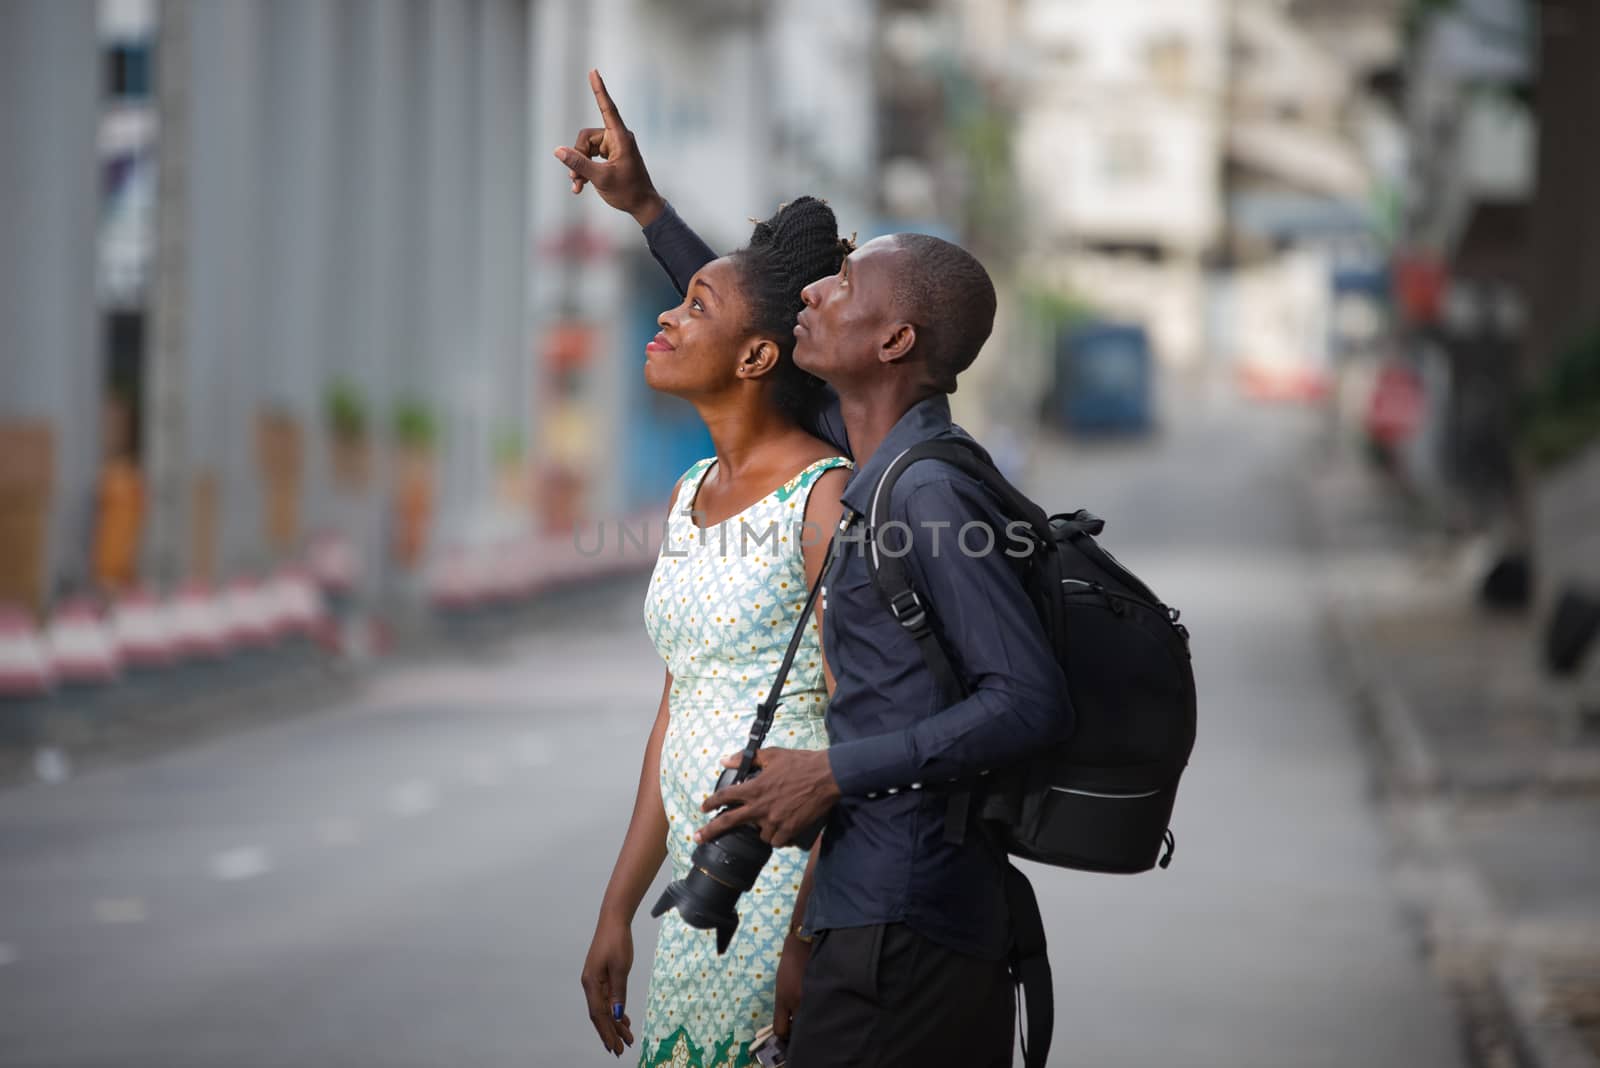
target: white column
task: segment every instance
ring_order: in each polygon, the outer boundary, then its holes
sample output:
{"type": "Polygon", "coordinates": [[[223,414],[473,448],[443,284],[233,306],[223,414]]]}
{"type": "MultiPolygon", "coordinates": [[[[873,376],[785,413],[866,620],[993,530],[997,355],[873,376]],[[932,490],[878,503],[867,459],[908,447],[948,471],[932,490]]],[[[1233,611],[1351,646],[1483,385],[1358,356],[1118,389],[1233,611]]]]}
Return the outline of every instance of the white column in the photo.
{"type": "Polygon", "coordinates": [[[350,281],[331,308],[329,377],[335,367],[352,379],[367,401],[374,463],[369,491],[345,516],[347,529],[360,549],[364,592],[374,598],[384,589],[390,545],[391,469],[386,445],[395,396],[422,383],[417,371],[423,346],[417,327],[423,302],[424,254],[417,200],[422,188],[418,172],[422,159],[416,122],[421,95],[415,58],[424,41],[420,9],[384,0],[357,0],[345,10],[345,64],[341,64],[337,90],[342,106],[337,149],[339,176],[336,214],[341,218],[338,270],[350,281]]]}
{"type": "Polygon", "coordinates": [[[266,402],[290,411],[301,427],[303,455],[301,526],[314,526],[323,515],[327,492],[322,406],[331,346],[338,342],[327,333],[329,310],[348,303],[350,278],[329,269],[339,249],[333,230],[343,220],[336,207],[336,162],[366,135],[361,128],[339,130],[345,143],[336,147],[333,137],[339,98],[335,85],[335,50],[342,38],[336,7],[321,0],[278,0],[261,6],[264,51],[261,165],[271,170],[261,185],[262,325],[260,356],[266,402]]]}
{"type": "MultiPolygon", "coordinates": [[[[475,464],[488,476],[496,467],[495,440],[504,430],[521,429],[529,401],[523,367],[525,363],[523,336],[524,247],[526,230],[527,134],[528,91],[526,45],[526,4],[521,0],[484,0],[477,35],[477,113],[480,123],[477,210],[479,277],[477,307],[485,391],[482,432],[475,464]]],[[[481,488],[486,499],[493,494],[493,480],[484,477],[481,488]]]]}
{"type": "Polygon", "coordinates": [[[101,71],[94,4],[88,0],[8,0],[0,6],[0,418],[48,419],[55,431],[55,472],[50,544],[45,567],[49,588],[61,579],[77,580],[86,576],[99,460],[103,359],[95,297],[96,228],[100,197],[96,150],[101,71]]]}
{"type": "Polygon", "coordinates": [[[261,487],[255,461],[254,423],[259,393],[260,288],[259,244],[265,223],[259,200],[260,136],[258,88],[261,62],[260,8],[247,0],[212,0],[189,7],[192,80],[189,95],[187,278],[186,322],[190,477],[209,469],[219,478],[219,578],[260,561],[261,487]]]}
{"type": "Polygon", "coordinates": [[[474,490],[473,441],[478,432],[471,407],[481,371],[473,294],[480,282],[476,249],[478,237],[469,200],[477,191],[477,134],[472,47],[478,4],[431,4],[427,6],[425,104],[420,116],[421,136],[427,147],[425,175],[426,279],[426,400],[434,410],[440,429],[432,547],[462,535],[468,523],[474,490]]]}

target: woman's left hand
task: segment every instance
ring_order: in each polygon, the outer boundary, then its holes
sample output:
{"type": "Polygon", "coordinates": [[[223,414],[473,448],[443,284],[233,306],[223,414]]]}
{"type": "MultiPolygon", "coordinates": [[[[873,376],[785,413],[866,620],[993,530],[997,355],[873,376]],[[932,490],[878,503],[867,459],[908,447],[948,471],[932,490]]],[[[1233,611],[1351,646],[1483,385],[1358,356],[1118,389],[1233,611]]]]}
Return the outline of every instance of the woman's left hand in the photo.
{"type": "Polygon", "coordinates": [[[773,1027],[777,1035],[786,1042],[789,1041],[793,1018],[800,1010],[803,977],[810,958],[812,946],[791,933],[785,941],[779,963],[776,980],[776,997],[773,1027]]]}

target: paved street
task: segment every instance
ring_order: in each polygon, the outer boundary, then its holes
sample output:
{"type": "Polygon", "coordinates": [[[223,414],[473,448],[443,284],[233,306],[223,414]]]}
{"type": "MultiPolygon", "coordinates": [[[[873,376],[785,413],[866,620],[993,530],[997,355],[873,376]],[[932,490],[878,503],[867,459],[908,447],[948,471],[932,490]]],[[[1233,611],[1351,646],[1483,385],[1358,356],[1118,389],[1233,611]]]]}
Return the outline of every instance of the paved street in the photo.
{"type": "MultiPolygon", "coordinates": [[[[576,979],[601,890],[625,824],[662,673],[639,624],[638,588],[575,600],[569,625],[536,633],[494,657],[398,667],[348,705],[66,782],[0,793],[0,1064],[22,1066],[561,1066],[608,1063],[586,1021],[576,979]]],[[[1315,595],[1293,484],[1314,423],[1303,413],[1243,408],[1220,392],[1181,400],[1162,435],[1147,443],[1042,450],[1033,489],[1057,508],[1086,506],[1108,518],[1107,544],[1182,611],[1193,633],[1201,690],[1201,734],[1174,818],[1178,846],[1172,869],[1130,879],[1041,871],[1036,882],[1049,927],[1059,1003],[1055,1064],[1095,1066],[1450,1066],[1458,1063],[1451,1015],[1419,962],[1385,873],[1385,852],[1353,724],[1320,652],[1315,595]]],[[[642,1014],[653,921],[640,918],[630,1008],[642,1014]]]]}

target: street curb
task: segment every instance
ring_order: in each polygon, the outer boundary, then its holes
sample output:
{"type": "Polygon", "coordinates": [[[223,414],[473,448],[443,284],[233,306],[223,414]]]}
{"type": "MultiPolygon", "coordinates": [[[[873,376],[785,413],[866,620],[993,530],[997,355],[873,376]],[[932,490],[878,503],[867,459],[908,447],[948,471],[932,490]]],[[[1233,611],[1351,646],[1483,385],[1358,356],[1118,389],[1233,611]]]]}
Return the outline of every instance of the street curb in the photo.
{"type": "Polygon", "coordinates": [[[1516,1026],[1519,1045],[1527,1057],[1541,1068],[1600,1068],[1600,1061],[1554,1005],[1537,963],[1529,954],[1513,949],[1499,954],[1494,969],[1496,983],[1516,1026]]]}
{"type": "MultiPolygon", "coordinates": [[[[1439,810],[1447,784],[1439,763],[1408,700],[1369,653],[1345,598],[1323,583],[1320,599],[1330,645],[1355,697],[1369,711],[1385,765],[1384,785],[1394,801],[1411,803],[1410,835],[1424,856],[1417,859],[1430,890],[1409,895],[1427,920],[1430,949],[1456,947],[1489,954],[1493,992],[1512,1030],[1517,1055],[1531,1068],[1600,1068],[1600,1064],[1570,1022],[1553,1009],[1553,999],[1533,956],[1507,944],[1505,920],[1486,881],[1474,866],[1464,860],[1439,810]]],[[[1299,484],[1307,512],[1318,513],[1311,540],[1315,552],[1329,559],[1336,550],[1329,535],[1330,525],[1321,521],[1324,506],[1306,480],[1299,484]]]]}
{"type": "Polygon", "coordinates": [[[1368,708],[1389,765],[1389,788],[1403,794],[1434,794],[1445,785],[1439,763],[1408,702],[1400,691],[1385,679],[1373,663],[1351,617],[1351,611],[1337,594],[1325,593],[1323,600],[1324,617],[1338,656],[1350,678],[1356,698],[1368,708]]]}

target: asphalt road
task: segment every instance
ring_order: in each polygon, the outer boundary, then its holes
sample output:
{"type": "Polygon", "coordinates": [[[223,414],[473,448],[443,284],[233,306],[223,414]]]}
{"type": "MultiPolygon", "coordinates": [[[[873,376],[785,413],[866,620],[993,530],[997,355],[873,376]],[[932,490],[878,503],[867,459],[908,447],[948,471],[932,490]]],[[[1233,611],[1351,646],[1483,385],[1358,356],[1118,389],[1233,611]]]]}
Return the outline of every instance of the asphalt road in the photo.
{"type": "MultiPolygon", "coordinates": [[[[573,601],[570,617],[494,655],[394,667],[358,698],[336,708],[70,780],[0,793],[0,1064],[23,1066],[536,1066],[608,1064],[585,1019],[577,978],[601,891],[627,818],[662,673],[638,621],[643,582],[573,601]]],[[[1458,1064],[1455,1024],[1419,961],[1385,870],[1385,847],[1351,717],[1320,655],[1315,590],[1293,486],[1313,425],[1303,414],[1249,410],[1216,391],[1170,404],[1166,429],[1147,443],[1042,448],[1032,487],[1048,505],[1090,507],[1110,520],[1105,542],[1176,606],[1193,632],[1201,695],[1201,736],[1178,803],[1174,867],[1131,879],[1041,870],[1035,880],[1049,927],[1059,997],[1052,1065],[1443,1066],[1458,1064]]],[[[640,918],[630,1005],[642,1013],[653,923],[640,918]]]]}

